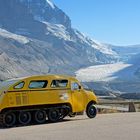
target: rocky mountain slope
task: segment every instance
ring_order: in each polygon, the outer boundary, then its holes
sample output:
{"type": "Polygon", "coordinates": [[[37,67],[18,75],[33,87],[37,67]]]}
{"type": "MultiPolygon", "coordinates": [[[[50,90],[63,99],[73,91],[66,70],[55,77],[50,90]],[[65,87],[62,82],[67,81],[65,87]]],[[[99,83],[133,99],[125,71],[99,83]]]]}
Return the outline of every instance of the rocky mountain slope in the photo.
{"type": "Polygon", "coordinates": [[[83,67],[86,67],[91,65],[100,64],[113,63],[119,60],[118,54],[107,46],[99,43],[87,37],[77,30],[71,27],[71,21],[69,17],[53,3],[49,0],[1,0],[0,3],[0,66],[0,79],[2,80],[14,77],[16,77],[37,74],[57,73],[62,74],[74,74],[75,71],[83,67]]]}

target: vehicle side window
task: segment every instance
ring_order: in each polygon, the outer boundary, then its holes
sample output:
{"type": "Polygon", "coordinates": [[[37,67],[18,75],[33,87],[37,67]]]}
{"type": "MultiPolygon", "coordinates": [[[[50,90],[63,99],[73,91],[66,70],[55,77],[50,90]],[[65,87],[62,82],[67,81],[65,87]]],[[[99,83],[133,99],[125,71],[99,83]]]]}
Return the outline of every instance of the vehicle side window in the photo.
{"type": "Polygon", "coordinates": [[[67,87],[68,81],[69,80],[53,80],[51,84],[52,89],[53,88],[57,88],[58,87],[59,88],[64,87],[62,88],[67,87]]]}
{"type": "Polygon", "coordinates": [[[48,83],[48,81],[46,80],[40,80],[36,81],[31,81],[29,85],[29,88],[32,89],[42,88],[46,88],[48,83]]]}
{"type": "Polygon", "coordinates": [[[18,83],[18,84],[14,86],[14,89],[22,89],[24,86],[24,82],[22,82],[18,83]]]}
{"type": "Polygon", "coordinates": [[[74,82],[71,84],[71,90],[79,90],[80,89],[80,85],[78,83],[74,82]]]}

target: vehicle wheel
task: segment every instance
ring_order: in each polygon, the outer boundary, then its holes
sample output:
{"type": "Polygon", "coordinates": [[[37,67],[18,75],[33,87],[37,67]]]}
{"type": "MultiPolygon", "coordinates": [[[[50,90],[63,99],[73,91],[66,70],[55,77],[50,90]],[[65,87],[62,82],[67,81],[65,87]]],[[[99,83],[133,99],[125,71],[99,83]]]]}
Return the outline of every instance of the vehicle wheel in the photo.
{"type": "Polygon", "coordinates": [[[59,121],[61,121],[69,114],[69,110],[66,108],[68,107],[64,108],[61,108],[61,110],[59,110],[59,121]]]}
{"type": "Polygon", "coordinates": [[[74,113],[70,112],[68,116],[71,117],[75,117],[76,115],[76,113],[74,113]]]}
{"type": "Polygon", "coordinates": [[[60,119],[60,115],[59,110],[55,109],[50,109],[48,113],[48,120],[51,122],[56,122],[60,119]]]}
{"type": "Polygon", "coordinates": [[[26,125],[30,123],[31,119],[31,113],[26,111],[22,112],[20,112],[19,117],[19,123],[23,125],[26,125]]]}
{"type": "Polygon", "coordinates": [[[46,120],[46,112],[43,110],[39,110],[35,112],[34,117],[34,118],[37,123],[41,123],[40,124],[45,122],[46,120]]]}
{"type": "Polygon", "coordinates": [[[90,104],[87,106],[86,113],[89,118],[94,118],[97,114],[97,109],[95,105],[94,104],[90,104]]]}
{"type": "Polygon", "coordinates": [[[11,112],[12,113],[6,113],[4,117],[4,123],[6,127],[11,127],[15,125],[16,121],[16,115],[15,114],[11,112]]]}

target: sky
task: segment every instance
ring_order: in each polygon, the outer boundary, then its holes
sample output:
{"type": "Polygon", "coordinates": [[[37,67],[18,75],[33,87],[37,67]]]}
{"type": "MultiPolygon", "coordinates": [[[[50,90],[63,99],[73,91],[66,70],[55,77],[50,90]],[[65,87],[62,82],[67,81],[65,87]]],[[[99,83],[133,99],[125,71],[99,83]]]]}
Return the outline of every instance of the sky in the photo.
{"type": "Polygon", "coordinates": [[[72,22],[72,27],[77,29],[84,33],[86,35],[92,38],[101,42],[106,43],[117,45],[129,45],[140,44],[140,0],[52,0],[55,4],[67,14],[70,18],[72,22]]]}

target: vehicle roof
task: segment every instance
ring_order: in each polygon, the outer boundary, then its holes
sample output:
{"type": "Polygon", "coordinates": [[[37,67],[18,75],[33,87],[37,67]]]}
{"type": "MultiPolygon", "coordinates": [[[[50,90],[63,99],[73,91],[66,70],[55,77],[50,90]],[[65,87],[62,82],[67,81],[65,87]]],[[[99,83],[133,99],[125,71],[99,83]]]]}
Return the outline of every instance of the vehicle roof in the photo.
{"type": "Polygon", "coordinates": [[[54,74],[50,75],[37,75],[25,77],[18,78],[12,79],[9,80],[20,80],[18,81],[23,80],[27,80],[34,79],[38,80],[43,79],[68,79],[75,80],[75,77],[66,75],[57,75],[54,74]]]}
{"type": "Polygon", "coordinates": [[[49,79],[51,80],[55,79],[53,80],[61,79],[66,80],[64,79],[70,80],[74,80],[72,81],[78,80],[76,78],[71,76],[65,75],[56,75],[52,74],[54,75],[39,75],[33,76],[23,77],[11,79],[6,80],[5,83],[6,81],[9,82],[15,81],[15,83],[11,84],[13,83],[4,86],[0,88],[0,91],[3,91],[8,89],[14,84],[18,83],[19,81],[28,80],[46,80],[44,79],[49,80],[49,79]]]}

